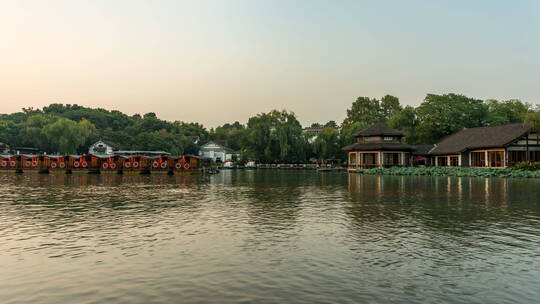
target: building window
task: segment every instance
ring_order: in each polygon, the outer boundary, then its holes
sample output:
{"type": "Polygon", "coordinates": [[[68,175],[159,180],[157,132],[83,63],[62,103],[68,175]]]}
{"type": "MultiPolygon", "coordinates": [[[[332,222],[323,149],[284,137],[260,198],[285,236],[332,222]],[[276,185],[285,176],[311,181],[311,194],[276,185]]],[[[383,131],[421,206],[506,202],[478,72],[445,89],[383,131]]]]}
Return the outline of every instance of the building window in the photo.
{"type": "Polygon", "coordinates": [[[384,137],[384,141],[391,141],[395,138],[392,137],[384,137]]]}
{"type": "Polygon", "coordinates": [[[401,165],[401,158],[400,160],[401,153],[384,153],[384,165],[387,166],[396,166],[401,165]]]}
{"type": "Polygon", "coordinates": [[[437,157],[437,166],[441,167],[445,167],[448,166],[448,157],[444,156],[441,156],[437,157]]]}
{"type": "Polygon", "coordinates": [[[450,156],[450,166],[453,167],[458,167],[459,165],[459,156],[450,156]]]}
{"type": "Polygon", "coordinates": [[[527,151],[508,151],[508,163],[510,166],[514,165],[518,163],[527,161],[526,152],[527,151]]]}
{"type": "Polygon", "coordinates": [[[362,164],[366,167],[370,167],[369,168],[378,166],[377,155],[377,153],[363,153],[362,156],[363,157],[362,162],[363,160],[362,164]]]}
{"type": "Polygon", "coordinates": [[[356,153],[350,153],[349,156],[349,165],[355,165],[356,163],[356,153]]]}
{"type": "Polygon", "coordinates": [[[504,167],[504,152],[502,151],[489,151],[488,154],[488,161],[489,167],[504,167]]]}
{"type": "Polygon", "coordinates": [[[483,152],[471,152],[470,155],[471,163],[471,167],[486,167],[485,152],[481,151],[483,152]]]}
{"type": "Polygon", "coordinates": [[[539,162],[540,160],[540,151],[529,151],[530,157],[531,158],[529,158],[531,162],[539,162]]]}

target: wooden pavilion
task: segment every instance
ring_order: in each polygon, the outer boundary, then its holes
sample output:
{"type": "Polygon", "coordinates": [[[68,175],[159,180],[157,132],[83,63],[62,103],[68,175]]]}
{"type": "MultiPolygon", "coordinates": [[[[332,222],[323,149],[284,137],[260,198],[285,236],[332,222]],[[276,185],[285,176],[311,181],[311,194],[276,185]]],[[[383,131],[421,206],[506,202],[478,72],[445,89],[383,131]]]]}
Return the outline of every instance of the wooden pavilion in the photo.
{"type": "Polygon", "coordinates": [[[415,149],[410,145],[403,143],[402,138],[406,135],[398,130],[392,128],[381,122],[352,135],[356,138],[356,143],[343,148],[343,150],[348,152],[348,170],[353,171],[376,168],[399,166],[406,166],[410,165],[411,152],[415,149]]]}

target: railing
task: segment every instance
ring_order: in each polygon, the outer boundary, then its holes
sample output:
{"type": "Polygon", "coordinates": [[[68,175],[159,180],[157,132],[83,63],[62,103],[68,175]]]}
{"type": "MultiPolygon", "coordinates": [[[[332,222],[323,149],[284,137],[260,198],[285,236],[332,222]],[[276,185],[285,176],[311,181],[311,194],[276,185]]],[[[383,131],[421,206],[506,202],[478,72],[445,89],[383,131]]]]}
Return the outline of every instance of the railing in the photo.
{"type": "Polygon", "coordinates": [[[401,167],[407,167],[407,165],[401,165],[385,164],[381,165],[383,166],[376,164],[353,164],[348,166],[349,169],[369,169],[380,168],[401,167]]]}
{"type": "Polygon", "coordinates": [[[348,168],[353,169],[368,169],[379,168],[380,166],[376,164],[356,164],[352,165],[349,165],[348,168]]]}

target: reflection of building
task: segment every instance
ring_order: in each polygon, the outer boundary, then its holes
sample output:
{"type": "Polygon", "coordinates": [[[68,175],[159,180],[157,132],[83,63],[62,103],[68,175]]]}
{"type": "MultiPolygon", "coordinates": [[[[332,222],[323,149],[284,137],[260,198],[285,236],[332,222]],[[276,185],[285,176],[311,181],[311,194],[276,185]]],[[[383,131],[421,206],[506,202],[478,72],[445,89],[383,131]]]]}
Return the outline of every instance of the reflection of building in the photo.
{"type": "Polygon", "coordinates": [[[199,156],[212,159],[215,162],[222,162],[234,160],[234,158],[238,156],[233,150],[215,141],[210,141],[200,146],[199,152],[199,156]]]}
{"type": "Polygon", "coordinates": [[[363,169],[398,166],[406,166],[410,164],[410,154],[414,150],[412,146],[401,142],[405,134],[395,129],[389,127],[382,122],[353,134],[356,138],[357,142],[351,145],[345,147],[342,149],[348,152],[349,170],[353,171],[357,169],[363,169]]]}
{"type": "Polygon", "coordinates": [[[98,155],[113,155],[116,150],[118,149],[118,145],[114,143],[107,141],[99,140],[99,141],[95,143],[89,147],[89,154],[98,155]]]}
{"type": "Polygon", "coordinates": [[[450,167],[484,167],[501,168],[511,166],[517,163],[527,161],[540,161],[540,141],[539,134],[531,131],[530,127],[522,123],[514,123],[505,125],[484,127],[465,129],[449,136],[440,141],[430,153],[433,157],[435,166],[450,167]]]}

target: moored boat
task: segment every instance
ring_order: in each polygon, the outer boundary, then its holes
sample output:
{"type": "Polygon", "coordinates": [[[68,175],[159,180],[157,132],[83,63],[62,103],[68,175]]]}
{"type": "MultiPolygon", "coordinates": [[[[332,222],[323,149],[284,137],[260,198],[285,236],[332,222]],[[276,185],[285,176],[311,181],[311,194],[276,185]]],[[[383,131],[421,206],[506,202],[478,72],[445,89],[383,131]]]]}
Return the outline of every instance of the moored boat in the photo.
{"type": "Polygon", "coordinates": [[[69,164],[71,164],[70,168],[72,173],[83,174],[100,174],[100,158],[96,156],[91,154],[85,155],[69,155],[69,164]]]}
{"type": "Polygon", "coordinates": [[[151,165],[151,174],[161,174],[165,175],[168,174],[172,174],[172,171],[174,167],[174,158],[166,155],[161,155],[159,156],[149,157],[149,158],[151,165]]]}
{"type": "Polygon", "coordinates": [[[12,155],[0,155],[0,170],[3,172],[14,172],[12,173],[18,172],[18,163],[16,158],[12,155]]]}
{"type": "Polygon", "coordinates": [[[121,174],[123,173],[123,169],[127,159],[126,157],[116,155],[114,156],[110,155],[112,156],[100,156],[99,159],[99,172],[102,174],[121,174]]]}
{"type": "Polygon", "coordinates": [[[131,155],[129,156],[120,156],[124,158],[123,168],[122,170],[123,174],[150,174],[150,162],[148,157],[140,155],[131,155]]]}
{"type": "Polygon", "coordinates": [[[201,172],[201,164],[202,164],[201,160],[202,159],[197,156],[191,155],[185,155],[176,158],[172,173],[176,175],[185,174],[191,174],[201,172]]]}
{"type": "Polygon", "coordinates": [[[50,155],[45,158],[47,166],[49,173],[58,174],[71,174],[72,172],[74,161],[77,159],[73,156],[67,155],[50,155]]]}

